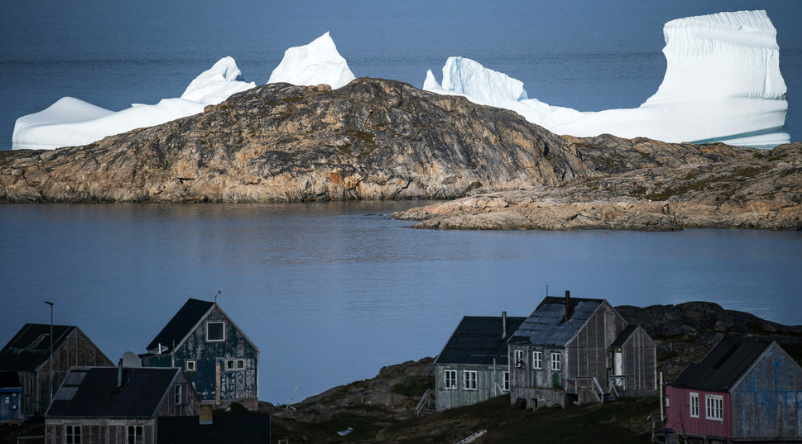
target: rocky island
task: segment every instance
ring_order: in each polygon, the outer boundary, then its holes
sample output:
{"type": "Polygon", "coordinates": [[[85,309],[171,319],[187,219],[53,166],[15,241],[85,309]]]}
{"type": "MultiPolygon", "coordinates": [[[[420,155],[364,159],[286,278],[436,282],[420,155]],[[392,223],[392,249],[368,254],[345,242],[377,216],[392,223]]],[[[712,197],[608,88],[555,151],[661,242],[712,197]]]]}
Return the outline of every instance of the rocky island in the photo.
{"type": "Polygon", "coordinates": [[[626,139],[605,135],[585,139],[556,135],[508,110],[474,104],[463,97],[436,95],[397,81],[361,78],[335,91],[324,85],[305,87],[282,83],[270,84],[238,93],[196,115],[110,137],[89,145],[48,151],[0,151],[0,202],[290,202],[367,199],[463,199],[396,215],[400,218],[421,220],[417,227],[475,229],[563,229],[590,228],[672,230],[687,227],[722,227],[802,229],[802,143],[786,144],[769,151],[716,144],[670,144],[643,138],[626,139]]]}

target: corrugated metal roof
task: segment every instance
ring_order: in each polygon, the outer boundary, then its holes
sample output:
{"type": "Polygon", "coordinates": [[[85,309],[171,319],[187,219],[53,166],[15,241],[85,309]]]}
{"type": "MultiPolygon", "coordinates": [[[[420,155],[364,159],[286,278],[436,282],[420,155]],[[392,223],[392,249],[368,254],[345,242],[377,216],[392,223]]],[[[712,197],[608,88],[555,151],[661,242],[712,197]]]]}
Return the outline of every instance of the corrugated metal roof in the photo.
{"type": "MultiPolygon", "coordinates": [[[[9,371],[34,371],[50,357],[50,324],[29,324],[24,325],[0,352],[0,370],[9,371]]],[[[68,337],[77,327],[73,326],[53,325],[53,351],[58,350],[68,337]]]]}
{"type": "MultiPolygon", "coordinates": [[[[466,316],[461,321],[435,362],[439,364],[493,364],[494,358],[497,365],[507,365],[507,345],[506,338],[502,338],[502,317],[470,317],[466,316]]],[[[526,318],[523,317],[507,317],[507,332],[514,332],[526,318]]]]}
{"type": "Polygon", "coordinates": [[[174,368],[124,368],[122,389],[116,389],[118,374],[118,367],[73,367],[55,397],[47,413],[47,417],[130,418],[150,418],[154,417],[173,380],[180,369],[174,368]],[[65,382],[71,380],[71,385],[65,382]]]}
{"type": "Polygon", "coordinates": [[[147,347],[147,350],[155,350],[160,344],[165,347],[167,352],[172,351],[173,344],[178,345],[214,304],[213,302],[203,301],[190,298],[147,347]]]}
{"type": "Polygon", "coordinates": [[[565,321],[565,298],[547,297],[523,323],[510,339],[510,343],[519,343],[555,346],[566,346],[593,314],[597,311],[604,301],[600,299],[570,298],[570,318],[565,321]]]}
{"type": "Polygon", "coordinates": [[[771,341],[752,339],[732,339],[726,338],[721,340],[699,364],[692,364],[670,385],[675,387],[718,392],[727,392],[752,366],[755,362],[771,345],[771,341]]]}

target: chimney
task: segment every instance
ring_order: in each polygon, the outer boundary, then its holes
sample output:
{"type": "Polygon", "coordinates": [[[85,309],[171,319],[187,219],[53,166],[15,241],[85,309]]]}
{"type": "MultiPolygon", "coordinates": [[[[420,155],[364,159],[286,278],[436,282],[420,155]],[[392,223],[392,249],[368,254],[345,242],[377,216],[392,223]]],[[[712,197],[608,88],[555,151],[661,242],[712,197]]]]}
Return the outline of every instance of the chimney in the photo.
{"type": "Polygon", "coordinates": [[[502,311],[502,333],[501,337],[502,339],[506,339],[507,333],[507,326],[506,311],[502,311]]]}
{"type": "Polygon", "coordinates": [[[565,291],[565,315],[564,320],[566,320],[567,321],[570,317],[570,291],[565,291]]]}
{"type": "Polygon", "coordinates": [[[116,386],[118,389],[122,387],[123,377],[123,361],[122,357],[119,361],[118,367],[117,382],[117,386],[116,386]]]}

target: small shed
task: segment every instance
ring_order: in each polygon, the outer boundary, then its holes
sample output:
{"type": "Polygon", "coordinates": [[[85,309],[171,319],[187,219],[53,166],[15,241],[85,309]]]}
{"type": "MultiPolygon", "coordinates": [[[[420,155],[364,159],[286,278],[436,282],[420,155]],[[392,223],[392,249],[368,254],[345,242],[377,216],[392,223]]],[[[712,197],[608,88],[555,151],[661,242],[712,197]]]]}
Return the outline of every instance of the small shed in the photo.
{"type": "Polygon", "coordinates": [[[81,443],[131,444],[155,444],[157,440],[157,421],[158,417],[181,416],[196,416],[200,412],[197,395],[180,368],[125,368],[121,367],[74,367],[69,371],[45,416],[46,444],[81,443]]]}
{"type": "Polygon", "coordinates": [[[148,353],[140,356],[143,367],[181,367],[203,403],[209,403],[224,407],[235,401],[252,410],[258,409],[258,381],[259,349],[220,307],[217,303],[190,298],[147,346],[148,353]]]}
{"type": "Polygon", "coordinates": [[[50,396],[54,394],[72,366],[113,366],[112,362],[77,326],[52,325],[53,336],[52,341],[53,353],[52,386],[49,386],[51,379],[50,355],[51,351],[51,324],[29,324],[24,325],[0,352],[0,371],[11,371],[17,373],[21,386],[21,415],[25,418],[44,413],[50,402],[50,396]]]}
{"type": "Polygon", "coordinates": [[[5,424],[19,424],[22,419],[21,412],[21,386],[17,372],[9,371],[4,372],[0,372],[0,425],[5,424]]]}
{"type": "Polygon", "coordinates": [[[683,373],[665,389],[666,417],[666,427],[676,435],[701,441],[781,442],[802,440],[802,369],[776,342],[756,339],[735,339],[725,338],[720,341],[700,363],[689,365],[683,373]]]}
{"type": "Polygon", "coordinates": [[[511,332],[516,330],[524,320],[524,317],[507,317],[505,312],[501,317],[471,317],[465,315],[435,361],[435,403],[437,411],[478,403],[494,397],[509,393],[510,385],[507,346],[507,340],[511,332]]]}

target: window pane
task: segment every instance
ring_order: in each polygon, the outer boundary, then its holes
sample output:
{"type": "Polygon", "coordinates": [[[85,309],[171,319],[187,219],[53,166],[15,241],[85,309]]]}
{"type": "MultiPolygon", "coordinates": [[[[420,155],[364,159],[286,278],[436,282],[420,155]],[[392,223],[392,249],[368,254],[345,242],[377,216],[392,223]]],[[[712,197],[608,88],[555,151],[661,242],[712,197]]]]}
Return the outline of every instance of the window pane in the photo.
{"type": "Polygon", "coordinates": [[[207,341],[224,341],[224,322],[208,322],[207,325],[207,341]]]}

